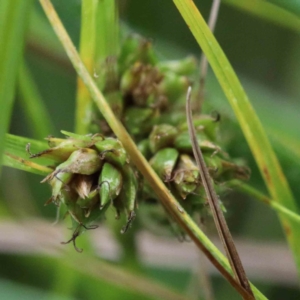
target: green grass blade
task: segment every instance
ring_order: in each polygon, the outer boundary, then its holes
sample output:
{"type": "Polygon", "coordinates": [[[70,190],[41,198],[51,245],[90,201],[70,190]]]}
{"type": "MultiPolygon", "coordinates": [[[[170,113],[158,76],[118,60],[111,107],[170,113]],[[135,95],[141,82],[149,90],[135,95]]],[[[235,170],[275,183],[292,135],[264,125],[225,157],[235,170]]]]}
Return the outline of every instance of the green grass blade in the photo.
{"type": "Polygon", "coordinates": [[[280,7],[295,14],[299,17],[300,15],[300,2],[297,0],[268,0],[268,2],[272,3],[279,6],[280,7]]]}
{"type": "MultiPolygon", "coordinates": [[[[263,177],[270,193],[273,199],[289,210],[296,212],[297,208],[288,184],[277,159],[264,130],[243,88],[229,62],[201,15],[197,8],[192,1],[184,0],[173,0],[192,33],[204,52],[224,92],[233,109],[263,177]]],[[[289,243],[294,255],[299,274],[300,272],[300,231],[298,225],[280,214],[280,218],[289,243]]]]}
{"type": "Polygon", "coordinates": [[[233,180],[228,183],[228,187],[233,187],[243,193],[253,197],[263,203],[267,205],[279,213],[284,214],[287,219],[288,217],[292,221],[297,222],[300,226],[300,215],[292,211],[281,205],[277,202],[274,201],[264,194],[251,186],[242,182],[238,180],[233,180]]]}
{"type": "MultiPolygon", "coordinates": [[[[15,86],[19,64],[23,50],[24,40],[24,36],[29,13],[31,8],[32,0],[25,1],[21,0],[17,0],[13,1],[9,0],[1,0],[1,7],[5,12],[0,14],[1,19],[0,24],[0,91],[0,145],[4,145],[5,134],[9,127],[14,97],[15,86]]],[[[1,161],[4,148],[0,146],[0,163],[1,161]]]]}
{"type": "Polygon", "coordinates": [[[53,170],[46,165],[51,165],[52,162],[43,158],[35,160],[29,160],[29,155],[26,151],[26,146],[29,142],[31,145],[31,150],[35,153],[42,151],[48,148],[47,142],[42,142],[31,139],[13,135],[9,134],[6,134],[4,152],[3,158],[2,165],[18,169],[37,174],[41,175],[45,175],[51,172],[53,170]]]}
{"type": "MultiPolygon", "coordinates": [[[[93,74],[95,67],[95,60],[96,38],[97,33],[96,30],[96,21],[98,0],[82,0],[81,23],[80,46],[80,56],[91,75],[93,74]]],[[[92,118],[92,107],[93,103],[88,91],[80,78],[78,78],[77,89],[77,97],[75,131],[80,134],[85,134],[89,133],[89,129],[92,118]]]]}
{"type": "Polygon", "coordinates": [[[101,0],[98,7],[97,18],[97,65],[102,62],[109,56],[117,56],[119,49],[119,29],[118,8],[116,4],[116,0],[101,0]]]}
{"type": "Polygon", "coordinates": [[[30,129],[33,134],[34,138],[41,139],[46,137],[50,134],[54,134],[56,132],[50,116],[44,104],[30,71],[26,65],[24,59],[19,70],[18,83],[21,99],[22,108],[28,121],[30,129]]]}
{"type": "Polygon", "coordinates": [[[116,57],[118,53],[119,49],[119,18],[117,0],[103,0],[99,2],[97,10],[97,33],[96,56],[95,58],[96,62],[97,83],[100,89],[106,88],[110,91],[111,88],[115,88],[113,87],[119,83],[115,82],[118,77],[117,70],[117,64],[116,57]],[[112,58],[108,62],[107,58],[112,58]]]}
{"type": "MultiPolygon", "coordinates": [[[[59,18],[54,8],[49,0],[39,0],[53,28],[60,40],[74,67],[78,74],[82,79],[89,91],[91,96],[108,123],[118,138],[122,143],[132,161],[149,183],[163,204],[173,217],[187,233],[195,243],[204,253],[219,271],[240,294],[247,299],[248,294],[236,281],[232,275],[232,271],[227,260],[222,253],[218,250],[176,200],[162,181],[151,167],[147,161],[141,154],[130,136],[123,126],[113,113],[110,107],[82,62],[78,53],[59,18]]],[[[256,299],[267,299],[262,293],[252,285],[252,289],[256,299]]]]}
{"type": "Polygon", "coordinates": [[[277,25],[294,31],[300,33],[300,22],[299,18],[292,13],[273,4],[266,1],[258,0],[223,0],[224,3],[253,15],[277,25]]]}

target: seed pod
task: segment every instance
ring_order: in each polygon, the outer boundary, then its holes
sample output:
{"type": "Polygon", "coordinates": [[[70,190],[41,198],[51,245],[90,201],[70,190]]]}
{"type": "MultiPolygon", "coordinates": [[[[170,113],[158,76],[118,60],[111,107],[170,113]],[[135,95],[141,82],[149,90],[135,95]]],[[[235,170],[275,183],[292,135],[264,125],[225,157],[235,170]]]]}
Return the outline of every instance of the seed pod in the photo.
{"type": "Polygon", "coordinates": [[[106,139],[102,141],[95,144],[95,148],[99,151],[100,157],[102,160],[106,160],[108,162],[120,168],[123,166],[128,162],[128,158],[126,153],[121,143],[121,142],[116,139],[112,138],[106,138],[106,139]]]}
{"type": "Polygon", "coordinates": [[[89,196],[90,192],[91,192],[94,181],[94,177],[92,176],[86,175],[76,174],[73,179],[72,182],[72,188],[75,190],[79,197],[83,199],[89,196]]]}
{"type": "Polygon", "coordinates": [[[145,64],[149,64],[153,65],[157,63],[157,59],[153,51],[152,45],[150,41],[142,38],[137,35],[132,35],[126,39],[123,44],[121,48],[121,52],[119,56],[118,63],[119,68],[121,75],[127,69],[131,67],[135,62],[139,61],[145,64]]]}
{"type": "Polygon", "coordinates": [[[123,111],[123,106],[124,106],[123,102],[122,93],[119,91],[113,91],[115,92],[107,93],[106,92],[105,97],[110,106],[114,113],[119,119],[122,117],[123,111]]]}
{"type": "Polygon", "coordinates": [[[79,224],[83,224],[84,220],[84,210],[77,204],[78,196],[73,190],[69,189],[62,189],[61,192],[61,200],[63,204],[65,204],[71,217],[75,220],[75,222],[79,224]]]}
{"type": "MultiPolygon", "coordinates": [[[[95,172],[99,171],[102,166],[103,163],[99,157],[98,153],[94,150],[86,148],[84,148],[73,152],[67,161],[69,165],[65,165],[61,170],[61,172],[66,172],[86,175],[90,175],[95,173],[95,172]]],[[[56,168],[56,170],[58,169],[60,168],[56,168]]]]}
{"type": "Polygon", "coordinates": [[[121,233],[125,233],[127,231],[135,217],[136,199],[138,187],[138,182],[133,170],[129,165],[125,165],[122,170],[123,181],[122,192],[117,198],[114,202],[114,206],[116,207],[117,211],[123,210],[126,212],[127,216],[127,221],[126,225],[122,228],[121,233]]]}
{"type": "Polygon", "coordinates": [[[67,136],[69,140],[70,139],[79,140],[90,142],[95,142],[93,143],[100,141],[104,139],[104,138],[101,134],[97,134],[91,135],[93,134],[81,135],[77,134],[62,130],[61,129],[61,133],[67,136]]]}
{"type": "Polygon", "coordinates": [[[145,139],[141,141],[140,141],[137,146],[138,146],[139,151],[143,154],[144,157],[148,159],[151,156],[150,145],[149,139],[145,139]]]}
{"type": "Polygon", "coordinates": [[[176,60],[159,62],[158,61],[157,66],[162,73],[171,72],[169,73],[174,73],[177,75],[183,75],[185,76],[192,75],[197,71],[198,65],[197,61],[194,56],[189,56],[185,58],[180,60],[176,60]]]}
{"type": "Polygon", "coordinates": [[[43,151],[36,154],[31,154],[29,158],[34,158],[41,157],[48,158],[60,162],[67,160],[72,153],[80,148],[88,148],[94,145],[98,141],[104,139],[99,136],[94,137],[90,136],[82,136],[62,131],[64,134],[66,133],[73,136],[71,138],[65,139],[59,139],[52,137],[47,137],[46,139],[52,148],[43,151]]]}
{"type": "Polygon", "coordinates": [[[158,115],[158,110],[149,108],[129,107],[125,112],[125,117],[124,122],[126,127],[130,133],[132,135],[137,138],[145,137],[145,136],[149,134],[153,126],[156,122],[158,115]]]}
{"type": "Polygon", "coordinates": [[[137,62],[129,69],[124,73],[122,77],[120,86],[122,93],[126,96],[130,95],[135,105],[141,107],[148,107],[155,104],[160,95],[157,87],[162,80],[164,76],[154,67],[149,65],[145,65],[139,62],[137,62]]]}
{"type": "MultiPolygon", "coordinates": [[[[69,173],[59,172],[57,174],[50,179],[50,184],[52,188],[52,197],[44,204],[46,205],[52,202],[58,205],[61,197],[61,190],[67,185],[68,185],[71,180],[72,180],[73,174],[69,173]]],[[[42,181],[43,183],[44,181],[47,177],[42,181]]]]}
{"type": "Polygon", "coordinates": [[[103,209],[104,206],[109,203],[113,203],[113,201],[119,194],[121,190],[122,186],[122,181],[123,181],[121,172],[116,168],[112,165],[108,163],[104,163],[99,179],[99,185],[101,185],[100,190],[100,199],[101,197],[100,209],[103,209]]]}
{"type": "Polygon", "coordinates": [[[154,153],[163,148],[172,146],[175,138],[178,133],[177,129],[173,126],[166,124],[160,124],[162,125],[158,125],[154,126],[152,131],[149,137],[150,146],[150,150],[154,153]]]}
{"type": "Polygon", "coordinates": [[[184,97],[187,89],[191,84],[190,80],[185,76],[180,76],[176,74],[169,72],[165,72],[164,75],[163,79],[159,85],[158,88],[159,92],[167,97],[169,101],[169,103],[173,104],[183,97],[184,97]]]}
{"type": "Polygon", "coordinates": [[[172,172],[176,164],[179,154],[177,150],[173,148],[164,148],[156,153],[154,157],[151,158],[150,163],[150,164],[159,176],[163,180],[167,182],[172,178],[172,172]]]}
{"type": "MultiPolygon", "coordinates": [[[[188,153],[192,153],[192,147],[190,139],[188,132],[183,132],[178,135],[177,136],[174,142],[174,146],[181,152],[188,153]]],[[[200,146],[202,151],[211,153],[214,152],[221,152],[221,148],[215,144],[209,141],[206,135],[202,132],[197,132],[197,137],[199,145],[200,146]]]]}
{"type": "Polygon", "coordinates": [[[198,168],[197,167],[188,155],[181,155],[180,158],[178,165],[174,171],[174,175],[173,177],[175,186],[180,195],[183,199],[186,199],[187,195],[188,195],[195,192],[197,188],[200,184],[200,180],[198,168]]]}
{"type": "MultiPolygon", "coordinates": [[[[196,119],[193,120],[194,125],[197,131],[200,132],[202,131],[207,137],[210,141],[215,141],[217,136],[217,130],[219,125],[218,120],[219,116],[215,117],[213,117],[210,115],[202,115],[196,119]]],[[[186,121],[181,123],[181,125],[177,128],[181,131],[188,131],[188,126],[186,121]]]]}

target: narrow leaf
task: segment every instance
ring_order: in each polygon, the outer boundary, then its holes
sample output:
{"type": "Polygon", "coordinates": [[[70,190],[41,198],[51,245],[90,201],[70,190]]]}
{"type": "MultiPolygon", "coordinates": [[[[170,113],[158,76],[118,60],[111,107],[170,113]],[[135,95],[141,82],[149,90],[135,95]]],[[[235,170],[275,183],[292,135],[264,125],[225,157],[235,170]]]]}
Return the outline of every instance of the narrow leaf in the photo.
{"type": "MultiPolygon", "coordinates": [[[[297,207],[285,177],[274,152],[263,128],[243,88],[229,62],[204,20],[193,1],[187,0],[173,0],[192,33],[204,52],[227,98],[233,109],[263,177],[273,199],[292,211],[297,211],[297,207]]],[[[280,214],[280,219],[287,237],[288,241],[293,252],[298,270],[300,273],[300,232],[298,227],[295,223],[280,214]]]]}
{"type": "Polygon", "coordinates": [[[225,218],[221,209],[217,195],[214,189],[212,181],[210,176],[205,162],[203,156],[202,152],[199,146],[195,128],[194,128],[192,116],[190,100],[191,100],[191,87],[189,87],[187,95],[186,107],[186,111],[189,133],[192,145],[194,155],[200,174],[202,183],[204,187],[209,205],[212,212],[213,218],[220,238],[222,242],[228,258],[237,280],[248,292],[254,300],[254,297],[247,278],[241,261],[237,251],[232,237],[226,222],[225,218]]]}
{"type": "MultiPolygon", "coordinates": [[[[294,31],[300,33],[300,19],[292,12],[288,10],[283,9],[275,4],[270,3],[271,1],[267,2],[262,0],[223,0],[224,3],[253,15],[277,25],[294,31]]],[[[284,3],[287,1],[282,1],[280,2],[284,3]]]]}
{"type": "MultiPolygon", "coordinates": [[[[80,56],[91,75],[95,72],[95,60],[96,38],[96,21],[98,0],[82,0],[81,17],[81,23],[80,46],[80,56]]],[[[80,134],[85,134],[89,133],[89,129],[92,119],[92,100],[87,89],[80,78],[78,78],[77,89],[76,121],[76,126],[75,131],[80,134]]]]}
{"type": "MultiPolygon", "coordinates": [[[[1,0],[1,6],[4,10],[4,13],[0,12],[0,82],[0,145],[4,145],[5,133],[8,131],[13,104],[15,90],[15,86],[19,64],[23,50],[25,30],[27,26],[28,16],[33,0],[26,1],[20,0],[10,1],[12,0],[1,0]]],[[[3,152],[3,147],[0,147],[0,164],[3,152]]]]}

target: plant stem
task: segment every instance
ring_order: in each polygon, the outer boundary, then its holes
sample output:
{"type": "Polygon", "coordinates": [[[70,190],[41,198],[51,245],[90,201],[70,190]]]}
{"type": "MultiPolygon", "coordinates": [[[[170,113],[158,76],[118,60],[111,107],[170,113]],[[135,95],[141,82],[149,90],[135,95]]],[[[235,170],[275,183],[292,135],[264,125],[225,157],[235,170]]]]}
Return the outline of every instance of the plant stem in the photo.
{"type": "MultiPolygon", "coordinates": [[[[114,115],[110,107],[99,90],[80,58],[75,48],[52,5],[49,0],[39,0],[53,28],[64,47],[75,69],[87,87],[91,96],[113,131],[121,142],[129,155],[131,160],[146,179],[163,204],[173,217],[187,233],[196,244],[205,254],[220,272],[239,293],[246,299],[250,299],[247,291],[238,284],[232,275],[232,271],[227,259],[223,255],[197,226],[189,215],[184,210],[176,200],[146,160],[142,155],[122,124],[114,115]]],[[[253,285],[252,288],[257,299],[266,299],[264,295],[257,290],[253,285]]]]}

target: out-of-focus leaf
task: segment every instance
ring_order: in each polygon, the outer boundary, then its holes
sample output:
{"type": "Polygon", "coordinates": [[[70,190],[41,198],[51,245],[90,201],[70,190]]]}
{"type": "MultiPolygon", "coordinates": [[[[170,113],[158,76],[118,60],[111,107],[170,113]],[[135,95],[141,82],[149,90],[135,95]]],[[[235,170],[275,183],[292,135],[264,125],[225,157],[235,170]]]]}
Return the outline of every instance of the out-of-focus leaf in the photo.
{"type": "Polygon", "coordinates": [[[45,175],[51,172],[53,170],[46,165],[51,165],[52,162],[43,158],[39,158],[36,160],[29,160],[29,155],[26,150],[26,146],[29,142],[31,146],[31,150],[35,153],[42,151],[48,148],[47,142],[42,142],[30,139],[9,134],[7,134],[5,141],[4,154],[3,158],[2,165],[22,170],[41,175],[45,175]]]}
{"type": "MultiPolygon", "coordinates": [[[[300,33],[300,21],[298,17],[294,13],[281,8],[276,5],[268,2],[275,2],[277,1],[271,1],[267,2],[262,0],[224,0],[224,3],[228,4],[240,10],[248,13],[278,25],[300,33]]],[[[290,2],[288,1],[280,1],[281,3],[286,2],[290,2]]]]}
{"type": "MultiPolygon", "coordinates": [[[[24,38],[26,26],[32,2],[32,0],[25,1],[21,0],[17,0],[13,1],[9,0],[2,0],[1,3],[0,10],[3,9],[0,15],[0,82],[0,145],[4,145],[5,135],[9,127],[12,108],[15,90],[15,86],[19,64],[23,50],[24,38]]],[[[4,148],[0,146],[0,163],[1,161],[4,148]]]]}
{"type": "Polygon", "coordinates": [[[267,1],[285,9],[286,10],[291,12],[295,14],[299,17],[300,15],[300,2],[297,0],[269,0],[267,1]]]}

